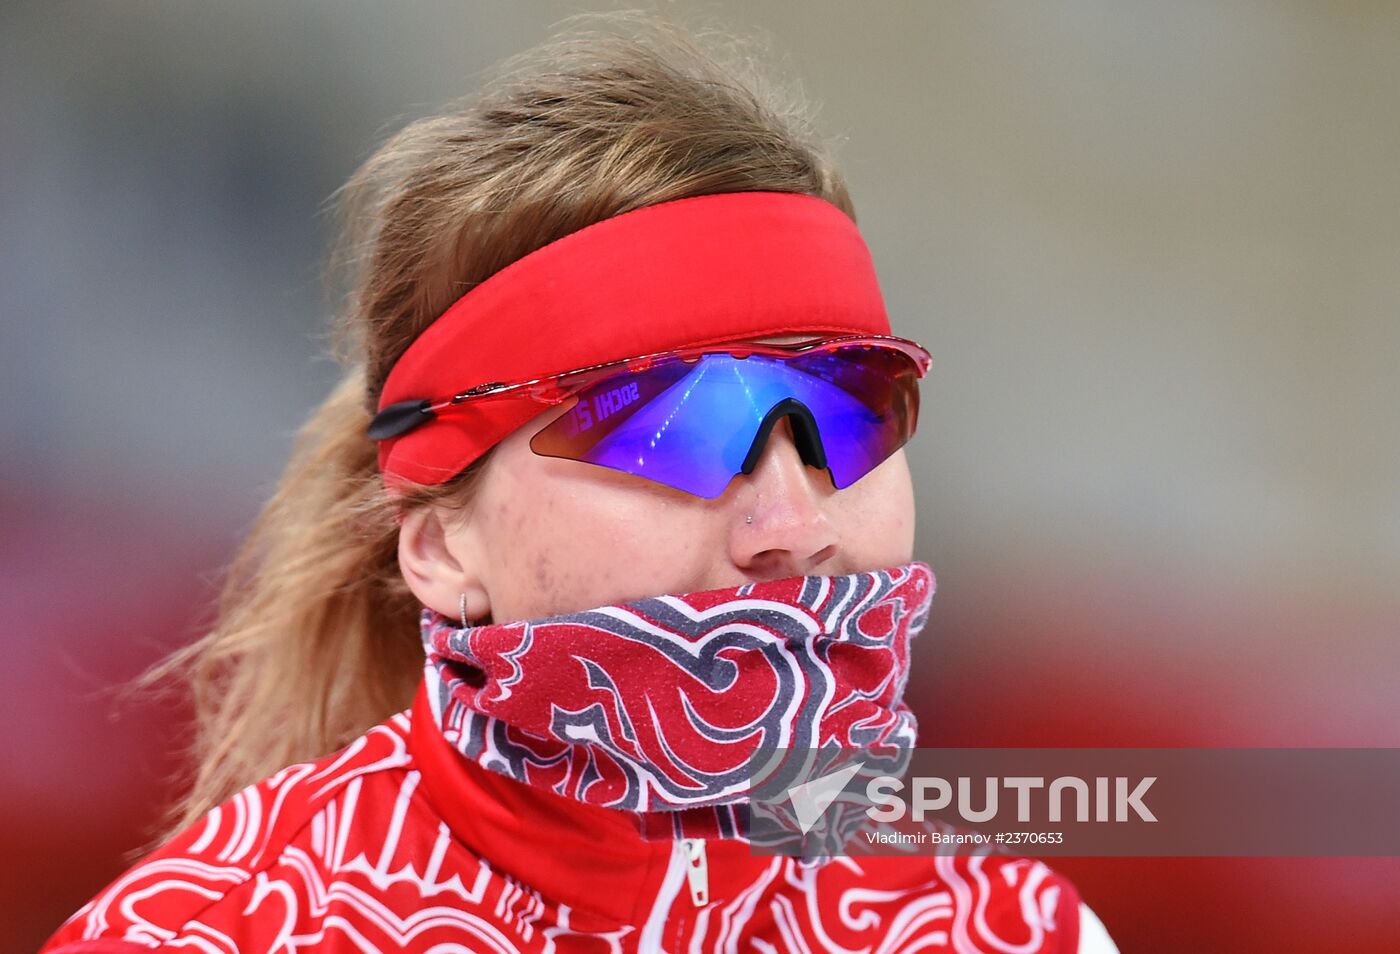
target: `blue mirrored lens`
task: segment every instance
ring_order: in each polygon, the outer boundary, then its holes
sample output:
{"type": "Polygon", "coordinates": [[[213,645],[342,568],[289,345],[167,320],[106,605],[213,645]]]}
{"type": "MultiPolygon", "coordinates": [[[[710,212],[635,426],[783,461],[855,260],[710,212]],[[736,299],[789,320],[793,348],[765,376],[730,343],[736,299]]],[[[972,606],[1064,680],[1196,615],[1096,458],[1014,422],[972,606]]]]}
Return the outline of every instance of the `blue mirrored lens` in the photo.
{"type": "Polygon", "coordinates": [[[865,346],[818,352],[791,358],[711,354],[692,362],[668,361],[641,371],[628,371],[594,384],[579,394],[577,403],[531,439],[535,453],[589,462],[640,476],[707,498],[718,497],[743,466],[763,422],[776,405],[791,398],[807,408],[815,422],[835,487],[848,487],[902,446],[912,434],[917,412],[917,370],[911,358],[896,349],[865,346]]]}

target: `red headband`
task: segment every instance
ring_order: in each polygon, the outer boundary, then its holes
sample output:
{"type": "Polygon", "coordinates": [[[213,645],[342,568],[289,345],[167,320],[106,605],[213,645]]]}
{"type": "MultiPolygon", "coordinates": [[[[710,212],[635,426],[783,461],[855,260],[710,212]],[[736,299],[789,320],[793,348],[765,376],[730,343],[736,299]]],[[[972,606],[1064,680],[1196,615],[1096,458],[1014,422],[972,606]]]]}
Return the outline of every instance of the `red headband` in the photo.
{"type": "MultiPolygon", "coordinates": [[[[404,400],[444,398],[482,383],[529,380],[632,356],[745,339],[798,333],[889,335],[890,326],[869,252],[854,222],[833,204],[811,195],[753,191],[692,197],[655,204],[602,220],[541,247],[490,276],[454,303],[415,340],[392,368],[379,399],[380,410],[404,400]]],[[[533,402],[497,400],[464,405],[462,411],[379,443],[379,466],[388,484],[404,480],[427,484],[444,483],[541,411],[533,402]]]]}

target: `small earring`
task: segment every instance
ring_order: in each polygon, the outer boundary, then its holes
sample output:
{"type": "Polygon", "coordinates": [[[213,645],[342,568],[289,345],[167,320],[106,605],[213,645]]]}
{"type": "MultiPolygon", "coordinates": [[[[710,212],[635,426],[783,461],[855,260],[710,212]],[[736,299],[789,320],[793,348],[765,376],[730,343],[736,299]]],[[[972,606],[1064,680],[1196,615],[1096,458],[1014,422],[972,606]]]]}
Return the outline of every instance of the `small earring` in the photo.
{"type": "Polygon", "coordinates": [[[746,515],[746,524],[752,524],[753,520],[753,519],[752,515],[748,515],[747,517],[746,515]]]}
{"type": "Polygon", "coordinates": [[[470,627],[466,615],[466,597],[465,592],[461,592],[459,600],[459,610],[463,629],[470,627]]]}

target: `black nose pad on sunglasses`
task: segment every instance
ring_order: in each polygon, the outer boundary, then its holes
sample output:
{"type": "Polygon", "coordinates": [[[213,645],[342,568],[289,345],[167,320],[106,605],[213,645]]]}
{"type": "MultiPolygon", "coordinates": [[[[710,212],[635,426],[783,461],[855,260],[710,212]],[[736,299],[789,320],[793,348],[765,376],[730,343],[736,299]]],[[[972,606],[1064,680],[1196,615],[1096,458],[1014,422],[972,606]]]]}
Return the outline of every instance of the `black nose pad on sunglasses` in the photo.
{"type": "Polygon", "coordinates": [[[826,457],[816,422],[810,410],[801,402],[793,398],[786,398],[770,409],[758,427],[755,438],[745,458],[741,470],[743,474],[751,474],[758,462],[771,431],[783,417],[790,416],[794,442],[804,463],[814,468],[823,469],[827,467],[826,457]]]}

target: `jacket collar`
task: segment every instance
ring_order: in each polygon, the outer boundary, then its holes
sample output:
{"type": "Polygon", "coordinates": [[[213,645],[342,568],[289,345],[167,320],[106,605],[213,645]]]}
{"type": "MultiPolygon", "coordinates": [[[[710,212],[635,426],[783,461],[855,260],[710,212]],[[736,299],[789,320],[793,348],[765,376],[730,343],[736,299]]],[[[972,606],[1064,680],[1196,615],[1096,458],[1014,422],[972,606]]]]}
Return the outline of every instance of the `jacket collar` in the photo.
{"type": "Polygon", "coordinates": [[[677,837],[706,838],[711,902],[722,901],[770,865],[773,859],[753,856],[745,842],[731,837],[733,819],[726,810],[697,809],[685,812],[629,812],[589,805],[506,777],[463,757],[445,738],[428,701],[426,684],[421,681],[412,706],[409,747],[422,777],[422,785],[433,808],[463,844],[493,868],[540,892],[545,898],[625,924],[641,924],[647,918],[677,849],[677,837]]]}

